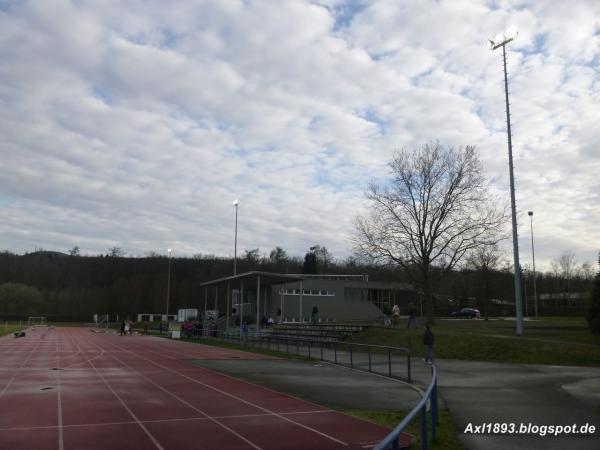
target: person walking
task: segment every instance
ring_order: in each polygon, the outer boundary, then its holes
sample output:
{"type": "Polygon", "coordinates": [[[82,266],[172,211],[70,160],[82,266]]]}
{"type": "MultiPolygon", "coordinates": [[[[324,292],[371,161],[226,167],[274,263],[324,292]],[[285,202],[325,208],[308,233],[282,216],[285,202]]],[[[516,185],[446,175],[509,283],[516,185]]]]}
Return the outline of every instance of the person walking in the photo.
{"type": "Polygon", "coordinates": [[[120,324],[120,334],[121,336],[125,335],[125,320],[123,319],[120,324]]]}
{"type": "Polygon", "coordinates": [[[426,349],[426,355],[424,359],[424,363],[433,364],[433,352],[434,336],[431,330],[429,325],[426,325],[425,329],[426,328],[422,338],[423,343],[426,349]]]}

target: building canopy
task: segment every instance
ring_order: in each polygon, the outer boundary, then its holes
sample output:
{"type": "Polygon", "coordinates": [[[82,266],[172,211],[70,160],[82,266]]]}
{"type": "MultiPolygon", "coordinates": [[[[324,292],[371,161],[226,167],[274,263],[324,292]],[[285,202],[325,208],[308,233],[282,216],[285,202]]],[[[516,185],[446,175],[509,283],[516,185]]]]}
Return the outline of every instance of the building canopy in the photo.
{"type": "Polygon", "coordinates": [[[208,288],[211,287],[220,287],[229,285],[232,289],[239,289],[243,283],[244,289],[249,289],[256,288],[259,278],[261,287],[267,287],[275,285],[279,285],[291,282],[301,281],[305,278],[301,275],[293,275],[256,271],[251,271],[240,274],[221,278],[202,283],[201,282],[200,287],[208,288]]]}

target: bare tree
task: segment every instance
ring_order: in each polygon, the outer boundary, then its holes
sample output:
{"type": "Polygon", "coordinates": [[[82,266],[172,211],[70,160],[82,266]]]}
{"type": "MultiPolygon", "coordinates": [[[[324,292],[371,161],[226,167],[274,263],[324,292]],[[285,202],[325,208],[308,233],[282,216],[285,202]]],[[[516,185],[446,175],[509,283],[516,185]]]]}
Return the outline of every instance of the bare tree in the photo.
{"type": "Polygon", "coordinates": [[[552,261],[551,265],[553,269],[562,280],[563,282],[563,288],[564,292],[569,292],[569,287],[570,281],[573,277],[576,271],[576,266],[575,255],[570,252],[565,252],[556,260],[552,261]]]}
{"type": "Polygon", "coordinates": [[[286,251],[282,248],[278,246],[275,247],[270,253],[269,257],[269,261],[274,264],[281,264],[287,261],[288,257],[286,251]]]}
{"type": "Polygon", "coordinates": [[[497,200],[491,196],[476,149],[472,146],[457,149],[443,146],[438,143],[430,143],[412,152],[403,150],[395,154],[389,165],[392,179],[383,187],[372,182],[366,194],[371,204],[370,215],[356,218],[355,250],[376,262],[401,266],[407,274],[424,292],[428,319],[433,322],[433,309],[431,279],[431,266],[438,266],[442,273],[451,269],[469,252],[480,246],[491,245],[498,243],[507,219],[507,208],[499,209],[497,200]]]}
{"type": "Polygon", "coordinates": [[[467,266],[477,271],[479,275],[482,291],[483,309],[485,320],[488,320],[489,316],[488,311],[488,305],[490,293],[490,287],[491,275],[505,260],[504,255],[496,244],[486,246],[481,246],[474,249],[467,258],[467,266]]]}
{"type": "Polygon", "coordinates": [[[592,264],[588,260],[579,267],[578,274],[581,278],[583,282],[584,288],[587,292],[590,288],[596,272],[592,264]]]}
{"type": "Polygon", "coordinates": [[[243,259],[244,259],[248,262],[254,264],[258,263],[260,259],[260,252],[259,248],[249,250],[245,249],[243,259]]]}
{"type": "Polygon", "coordinates": [[[123,257],[125,256],[125,252],[119,247],[116,247],[116,246],[109,249],[109,256],[112,257],[123,257]]]}
{"type": "Polygon", "coordinates": [[[310,252],[312,252],[316,257],[318,265],[325,267],[329,266],[333,261],[333,256],[325,246],[321,246],[317,244],[309,248],[310,252]]]}

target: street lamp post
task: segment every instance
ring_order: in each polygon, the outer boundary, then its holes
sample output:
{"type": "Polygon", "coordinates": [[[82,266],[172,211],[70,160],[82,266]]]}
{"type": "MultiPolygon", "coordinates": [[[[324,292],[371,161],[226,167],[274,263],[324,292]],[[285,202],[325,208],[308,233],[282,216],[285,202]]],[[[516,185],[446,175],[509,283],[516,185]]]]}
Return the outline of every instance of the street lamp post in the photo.
{"type": "Polygon", "coordinates": [[[534,245],[533,230],[533,226],[532,221],[533,211],[527,211],[530,218],[531,239],[532,253],[533,275],[534,300],[534,312],[536,317],[538,317],[538,303],[537,294],[536,279],[535,258],[534,245]]]}
{"type": "Polygon", "coordinates": [[[170,296],[170,288],[171,268],[171,257],[172,251],[169,247],[168,252],[168,272],[167,289],[166,310],[166,319],[168,323],[169,308],[170,296]]]}
{"type": "Polygon", "coordinates": [[[514,177],[511,130],[508,87],[506,61],[506,53],[505,46],[517,36],[518,32],[506,32],[506,33],[489,41],[489,46],[492,51],[501,47],[503,52],[503,60],[506,110],[508,142],[509,164],[510,188],[511,199],[512,221],[513,248],[514,264],[515,295],[516,309],[516,331],[519,336],[523,333],[522,288],[521,283],[518,242],[516,209],[515,196],[514,177]]]}
{"type": "Polygon", "coordinates": [[[236,267],[237,261],[237,233],[238,211],[238,205],[239,201],[240,200],[236,199],[233,201],[233,205],[235,208],[235,228],[234,249],[234,276],[237,275],[237,265],[236,267]]]}

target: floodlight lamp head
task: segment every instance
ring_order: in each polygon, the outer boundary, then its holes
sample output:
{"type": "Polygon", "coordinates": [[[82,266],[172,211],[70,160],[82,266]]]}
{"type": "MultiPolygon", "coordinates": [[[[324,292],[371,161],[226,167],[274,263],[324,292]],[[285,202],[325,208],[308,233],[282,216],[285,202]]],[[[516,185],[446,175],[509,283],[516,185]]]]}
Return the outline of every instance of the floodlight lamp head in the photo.
{"type": "Polygon", "coordinates": [[[510,27],[503,33],[496,35],[493,40],[488,40],[488,46],[490,50],[494,50],[500,47],[505,45],[513,40],[517,37],[519,33],[516,27],[510,27]]]}
{"type": "Polygon", "coordinates": [[[168,250],[167,249],[169,256],[171,254],[172,250],[170,247],[168,250]]]}
{"type": "Polygon", "coordinates": [[[531,216],[533,216],[533,211],[528,211],[528,215],[531,216]]]}
{"type": "Polygon", "coordinates": [[[233,206],[238,206],[239,200],[237,199],[236,198],[233,202],[233,206]]]}

